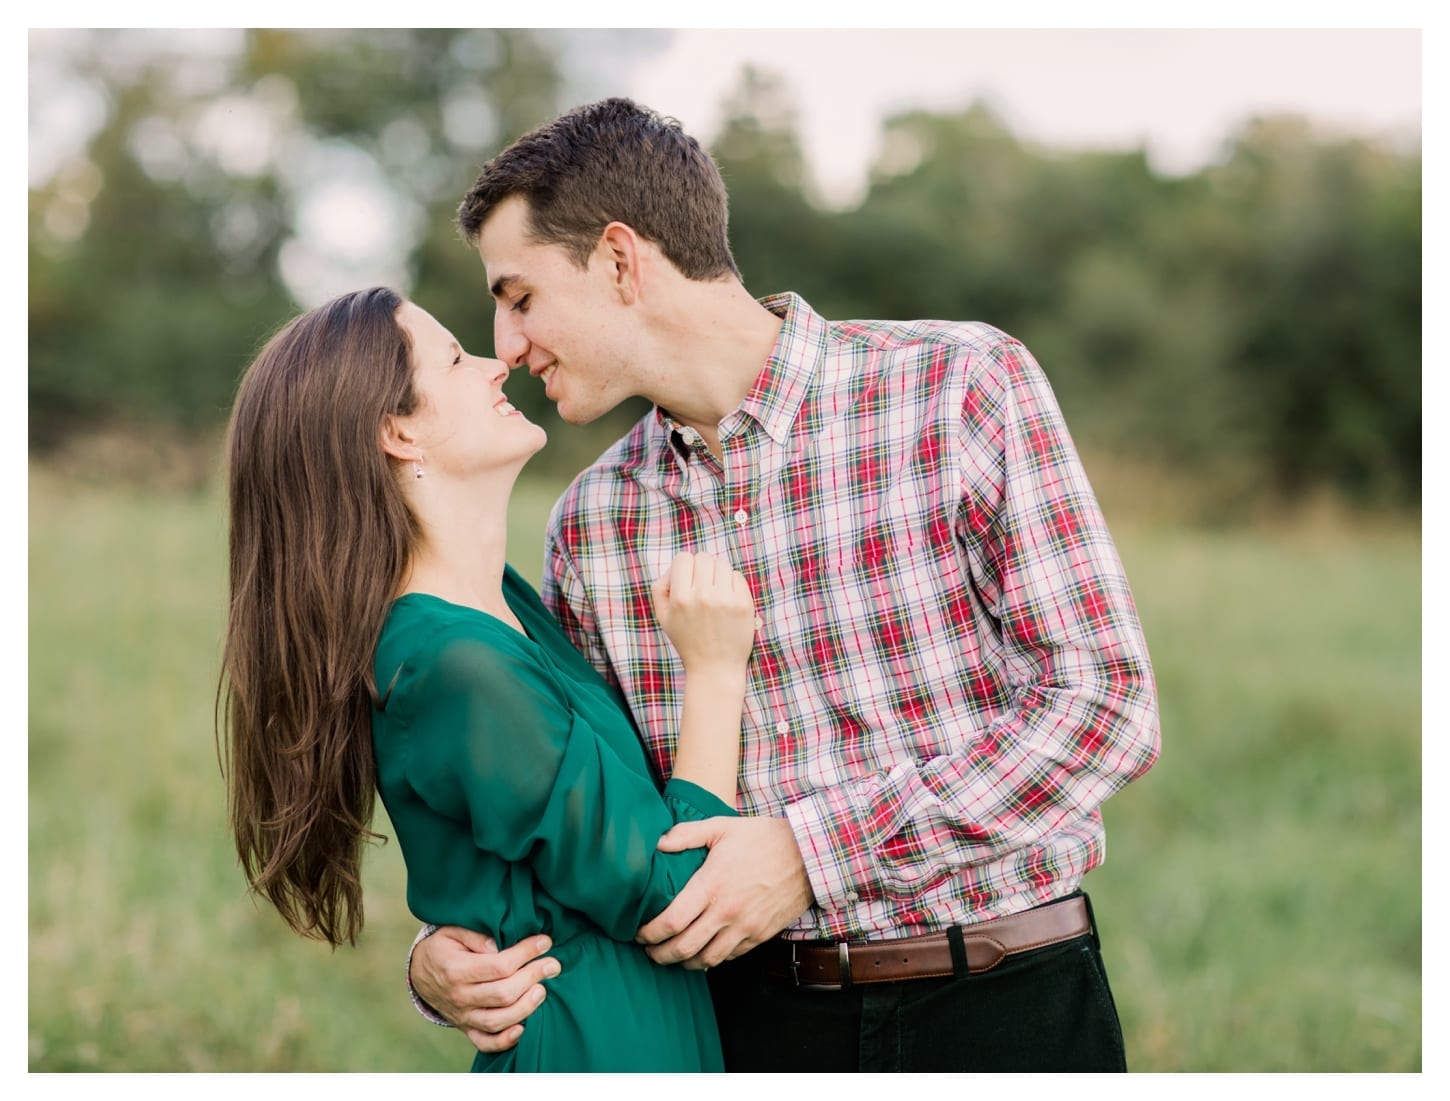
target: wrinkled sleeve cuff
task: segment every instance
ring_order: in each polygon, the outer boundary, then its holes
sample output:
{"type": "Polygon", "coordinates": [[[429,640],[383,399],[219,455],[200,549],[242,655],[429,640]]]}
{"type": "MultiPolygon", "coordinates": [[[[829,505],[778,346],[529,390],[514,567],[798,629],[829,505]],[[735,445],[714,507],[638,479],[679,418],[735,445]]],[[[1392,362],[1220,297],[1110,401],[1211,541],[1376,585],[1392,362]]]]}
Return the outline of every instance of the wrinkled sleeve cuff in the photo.
{"type": "Polygon", "coordinates": [[[423,940],[437,931],[438,925],[426,924],[420,930],[409,949],[405,971],[405,981],[410,999],[416,1011],[427,1020],[436,1025],[450,1028],[455,1027],[440,1015],[419,996],[411,981],[411,963],[414,951],[423,940]]]}
{"type": "Polygon", "coordinates": [[[673,799],[696,811],[701,819],[720,816],[738,817],[738,811],[713,793],[687,780],[672,777],[666,784],[663,794],[667,800],[673,799]]]}
{"type": "Polygon", "coordinates": [[[865,839],[869,836],[862,823],[857,823],[851,805],[837,793],[822,791],[785,807],[785,815],[793,831],[817,905],[821,910],[832,911],[843,909],[859,900],[858,883],[868,881],[874,859],[865,839]],[[861,842],[851,847],[842,842],[854,837],[861,842]]]}

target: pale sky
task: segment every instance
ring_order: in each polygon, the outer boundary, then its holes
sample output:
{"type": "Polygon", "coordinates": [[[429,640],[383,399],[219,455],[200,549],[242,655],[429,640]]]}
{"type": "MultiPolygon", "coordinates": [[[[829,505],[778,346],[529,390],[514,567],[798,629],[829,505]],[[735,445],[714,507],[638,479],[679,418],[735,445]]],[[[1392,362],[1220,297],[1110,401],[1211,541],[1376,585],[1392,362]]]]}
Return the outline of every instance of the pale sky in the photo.
{"type": "Polygon", "coordinates": [[[827,199],[844,203],[859,197],[883,116],[912,107],[954,111],[981,97],[993,105],[1016,136],[1052,145],[1130,148],[1145,144],[1155,167],[1168,172],[1190,172],[1212,159],[1236,126],[1256,113],[1298,112],[1342,130],[1417,140],[1421,124],[1421,32],[1414,30],[868,30],[810,29],[802,30],[677,30],[667,49],[614,74],[619,90],[679,120],[696,136],[711,136],[721,121],[720,105],[746,63],[780,74],[797,109],[806,156],[827,199]]]}

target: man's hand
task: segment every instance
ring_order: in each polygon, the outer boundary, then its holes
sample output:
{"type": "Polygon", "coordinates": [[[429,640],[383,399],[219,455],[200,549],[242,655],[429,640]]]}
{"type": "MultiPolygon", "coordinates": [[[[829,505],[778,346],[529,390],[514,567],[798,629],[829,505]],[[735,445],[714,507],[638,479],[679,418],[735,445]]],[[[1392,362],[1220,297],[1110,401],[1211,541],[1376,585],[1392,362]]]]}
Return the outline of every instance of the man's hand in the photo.
{"type": "Polygon", "coordinates": [[[492,938],[472,930],[445,926],[419,943],[413,951],[409,977],[416,992],[431,1007],[465,1033],[480,1052],[493,1053],[513,1048],[523,1033],[523,1022],[542,1002],[546,994],[541,982],[560,973],[558,961],[541,955],[552,946],[547,936],[531,937],[500,953],[492,938]]]}
{"type": "Polygon", "coordinates": [[[656,964],[682,963],[688,969],[703,969],[739,956],[782,930],[812,904],[814,898],[794,835],[785,819],[764,817],[718,818],[678,824],[661,838],[658,848],[663,851],[679,851],[706,846],[710,851],[704,863],[664,911],[640,929],[637,937],[656,964]]]}

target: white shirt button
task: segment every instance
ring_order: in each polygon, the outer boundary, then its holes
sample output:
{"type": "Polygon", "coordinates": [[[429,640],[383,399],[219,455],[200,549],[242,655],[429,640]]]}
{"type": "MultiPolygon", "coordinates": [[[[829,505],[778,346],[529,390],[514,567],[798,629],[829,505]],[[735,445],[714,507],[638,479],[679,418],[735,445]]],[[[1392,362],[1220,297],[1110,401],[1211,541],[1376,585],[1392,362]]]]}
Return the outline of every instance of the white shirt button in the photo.
{"type": "Polygon", "coordinates": [[[759,615],[757,615],[754,620],[755,629],[758,631],[763,629],[764,624],[763,617],[759,615]]]}
{"type": "Polygon", "coordinates": [[[749,516],[748,512],[743,508],[736,511],[733,518],[738,525],[743,526],[748,522],[749,516]]]}
{"type": "Polygon", "coordinates": [[[859,896],[857,892],[853,891],[848,891],[844,893],[844,898],[849,901],[854,902],[859,900],[859,896]]]}
{"type": "Polygon", "coordinates": [[[777,723],[775,729],[777,734],[784,735],[788,733],[790,728],[788,721],[782,720],[777,723]]]}

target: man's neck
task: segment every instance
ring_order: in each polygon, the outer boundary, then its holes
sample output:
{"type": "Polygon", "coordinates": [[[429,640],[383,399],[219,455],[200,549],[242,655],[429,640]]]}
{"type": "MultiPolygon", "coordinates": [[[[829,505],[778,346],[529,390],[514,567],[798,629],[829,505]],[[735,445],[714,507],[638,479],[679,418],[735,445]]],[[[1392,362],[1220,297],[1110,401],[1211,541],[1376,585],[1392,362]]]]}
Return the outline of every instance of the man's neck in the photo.
{"type": "Polygon", "coordinates": [[[645,396],[669,412],[676,421],[697,431],[713,453],[720,457],[719,423],[742,403],[774,349],[783,321],[754,300],[740,283],[732,280],[728,283],[692,284],[681,294],[675,322],[668,327],[660,374],[651,381],[651,392],[645,396]]]}

